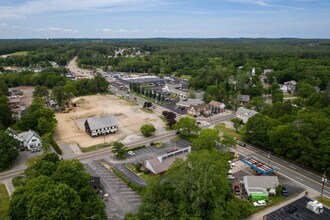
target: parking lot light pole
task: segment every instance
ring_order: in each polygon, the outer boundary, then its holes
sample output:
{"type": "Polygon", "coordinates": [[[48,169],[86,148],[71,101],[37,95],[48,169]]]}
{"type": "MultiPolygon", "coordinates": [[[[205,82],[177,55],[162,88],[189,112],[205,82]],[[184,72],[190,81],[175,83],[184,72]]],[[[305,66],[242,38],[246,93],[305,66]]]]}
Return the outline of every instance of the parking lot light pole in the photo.
{"type": "Polygon", "coordinates": [[[326,177],[326,170],[322,176],[322,180],[323,184],[322,183],[321,197],[322,199],[324,188],[325,182],[327,182],[327,177],[326,179],[327,175],[326,177]]]}

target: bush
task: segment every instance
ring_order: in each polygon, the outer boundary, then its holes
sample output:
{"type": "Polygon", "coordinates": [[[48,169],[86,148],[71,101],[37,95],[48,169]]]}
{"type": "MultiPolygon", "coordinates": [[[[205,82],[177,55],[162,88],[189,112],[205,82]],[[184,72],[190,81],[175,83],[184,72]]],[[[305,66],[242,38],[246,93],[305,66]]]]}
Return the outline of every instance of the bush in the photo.
{"type": "Polygon", "coordinates": [[[140,163],[136,163],[135,165],[135,169],[137,172],[141,172],[142,171],[141,168],[142,167],[142,163],[138,162],[140,163]]]}
{"type": "Polygon", "coordinates": [[[12,180],[12,183],[15,188],[17,188],[25,185],[27,181],[27,179],[25,177],[21,176],[16,176],[18,177],[14,177],[12,180]]]}
{"type": "Polygon", "coordinates": [[[62,151],[59,146],[55,141],[53,137],[51,135],[50,142],[50,143],[57,154],[62,155],[62,151]]]}
{"type": "Polygon", "coordinates": [[[140,131],[141,132],[143,136],[148,137],[152,136],[153,134],[156,130],[156,129],[153,125],[149,124],[145,124],[141,126],[140,131]]]}
{"type": "Polygon", "coordinates": [[[130,148],[129,151],[132,151],[144,148],[147,146],[145,145],[140,145],[142,146],[133,147],[135,148],[130,148]]]}

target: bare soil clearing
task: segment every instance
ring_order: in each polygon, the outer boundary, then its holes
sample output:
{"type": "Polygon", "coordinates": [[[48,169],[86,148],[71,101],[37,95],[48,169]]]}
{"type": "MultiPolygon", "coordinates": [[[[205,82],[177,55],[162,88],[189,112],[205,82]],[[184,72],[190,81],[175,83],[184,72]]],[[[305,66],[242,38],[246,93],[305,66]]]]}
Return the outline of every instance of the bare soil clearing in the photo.
{"type": "Polygon", "coordinates": [[[129,103],[113,95],[94,95],[90,96],[79,97],[72,100],[77,106],[67,113],[57,113],[56,116],[58,123],[57,129],[55,135],[56,140],[63,143],[76,143],[83,148],[106,142],[107,143],[115,141],[120,141],[126,138],[125,137],[136,140],[143,138],[140,134],[140,128],[142,124],[149,123],[154,125],[158,131],[163,131],[165,126],[163,121],[155,114],[142,111],[139,106],[133,106],[129,103]],[[98,116],[105,116],[108,115],[116,115],[119,124],[117,133],[108,135],[104,137],[103,136],[97,137],[90,137],[84,130],[84,123],[86,118],[98,116]]]}

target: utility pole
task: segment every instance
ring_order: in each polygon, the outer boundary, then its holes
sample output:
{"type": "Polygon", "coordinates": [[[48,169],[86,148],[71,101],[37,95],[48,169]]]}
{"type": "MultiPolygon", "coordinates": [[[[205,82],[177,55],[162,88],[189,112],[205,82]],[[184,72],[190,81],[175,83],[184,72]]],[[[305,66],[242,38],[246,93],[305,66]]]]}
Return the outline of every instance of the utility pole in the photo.
{"type": "Polygon", "coordinates": [[[324,186],[327,181],[326,170],[322,176],[322,180],[323,184],[322,183],[321,197],[322,199],[324,188],[324,186]]]}

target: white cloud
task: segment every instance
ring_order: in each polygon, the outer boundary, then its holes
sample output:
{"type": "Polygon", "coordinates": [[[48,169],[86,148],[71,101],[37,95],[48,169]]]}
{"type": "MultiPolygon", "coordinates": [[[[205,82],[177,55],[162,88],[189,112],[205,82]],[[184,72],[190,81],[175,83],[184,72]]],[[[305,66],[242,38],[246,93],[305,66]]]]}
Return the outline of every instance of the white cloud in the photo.
{"type": "MultiPolygon", "coordinates": [[[[130,33],[139,32],[139,30],[137,29],[115,29],[105,28],[101,30],[101,32],[106,33],[130,33]]],[[[100,30],[95,30],[98,31],[100,30]]]]}
{"type": "Polygon", "coordinates": [[[62,12],[83,11],[108,10],[129,10],[133,8],[137,9],[141,9],[167,2],[169,0],[154,0],[150,1],[146,0],[31,0],[27,0],[21,4],[6,6],[0,6],[0,18],[18,18],[25,17],[30,15],[48,13],[62,12]]]}
{"type": "Polygon", "coordinates": [[[78,33],[78,31],[73,29],[64,28],[54,27],[51,27],[47,28],[35,29],[35,31],[40,32],[57,32],[72,33],[78,33]]]}

